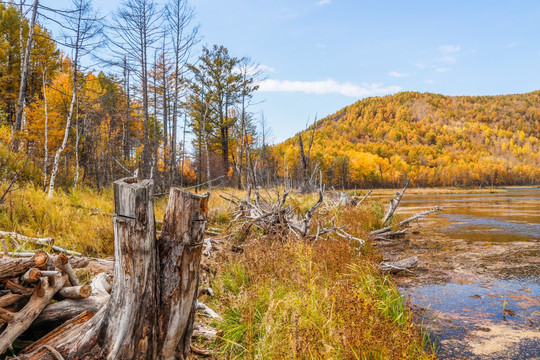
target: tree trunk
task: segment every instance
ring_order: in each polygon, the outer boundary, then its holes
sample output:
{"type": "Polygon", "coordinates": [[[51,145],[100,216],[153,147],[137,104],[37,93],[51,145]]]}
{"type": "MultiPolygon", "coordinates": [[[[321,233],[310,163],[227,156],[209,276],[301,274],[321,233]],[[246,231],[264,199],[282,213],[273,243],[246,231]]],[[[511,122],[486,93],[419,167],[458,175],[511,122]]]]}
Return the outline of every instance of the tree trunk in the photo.
{"type": "Polygon", "coordinates": [[[13,133],[12,149],[16,151],[18,150],[19,142],[19,135],[17,132],[21,130],[22,126],[25,100],[28,77],[30,58],[31,49],[33,42],[34,26],[35,26],[39,2],[38,0],[34,0],[32,7],[32,17],[29,26],[29,30],[24,57],[22,60],[21,69],[21,78],[17,105],[15,122],[13,130],[14,134],[13,133]]]}
{"type": "Polygon", "coordinates": [[[66,359],[94,359],[98,358],[119,359],[186,359],[189,352],[198,282],[199,266],[206,221],[208,195],[199,196],[172,188],[163,225],[162,237],[156,241],[153,201],[153,181],[134,178],[125,178],[114,182],[116,215],[113,219],[115,248],[114,281],[110,299],[96,315],[59,332],[60,335],[51,337],[30,353],[19,355],[19,359],[56,359],[48,348],[53,348],[66,359]]]}
{"type": "Polygon", "coordinates": [[[161,236],[158,242],[158,249],[160,256],[160,293],[158,318],[159,326],[158,346],[159,351],[158,359],[186,358],[190,350],[190,340],[192,334],[199,274],[199,267],[201,258],[208,206],[208,195],[198,196],[177,188],[171,188],[169,200],[164,218],[161,236]]]}

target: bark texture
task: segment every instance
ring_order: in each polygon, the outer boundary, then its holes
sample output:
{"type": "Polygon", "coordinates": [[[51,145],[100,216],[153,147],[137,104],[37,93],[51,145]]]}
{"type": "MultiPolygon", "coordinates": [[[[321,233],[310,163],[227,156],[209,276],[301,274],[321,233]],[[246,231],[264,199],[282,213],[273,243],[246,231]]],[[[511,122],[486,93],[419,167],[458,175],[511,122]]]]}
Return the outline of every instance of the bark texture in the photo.
{"type": "MultiPolygon", "coordinates": [[[[84,320],[72,322],[55,336],[47,335],[47,339],[39,341],[40,347],[33,347],[17,357],[20,359],[55,359],[55,352],[68,359],[186,359],[190,351],[190,340],[193,329],[194,310],[198,283],[199,266],[205,229],[208,195],[197,196],[178,189],[172,189],[160,239],[156,240],[153,200],[153,181],[134,178],[125,178],[115,182],[115,201],[117,214],[113,219],[115,248],[114,281],[109,301],[91,318],[87,316],[84,320]]],[[[77,302],[92,301],[93,296],[77,302]]],[[[56,304],[69,304],[69,299],[56,304]]]]}

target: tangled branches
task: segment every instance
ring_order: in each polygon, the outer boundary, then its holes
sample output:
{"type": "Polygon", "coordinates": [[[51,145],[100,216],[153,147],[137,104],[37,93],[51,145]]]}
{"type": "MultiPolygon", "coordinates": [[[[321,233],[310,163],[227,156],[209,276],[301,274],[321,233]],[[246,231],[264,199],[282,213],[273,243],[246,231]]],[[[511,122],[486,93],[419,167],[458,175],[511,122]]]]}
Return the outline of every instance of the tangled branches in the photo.
{"type": "Polygon", "coordinates": [[[247,195],[245,199],[241,199],[233,195],[221,196],[235,205],[235,217],[231,223],[236,223],[241,220],[241,226],[247,231],[254,226],[260,229],[266,234],[273,234],[283,237],[293,235],[298,238],[312,239],[316,240],[320,237],[324,235],[334,234],[340,237],[359,242],[360,246],[364,245],[364,240],[353,236],[344,231],[344,226],[336,226],[334,220],[330,221],[330,224],[324,224],[320,218],[316,222],[317,226],[315,231],[313,224],[315,219],[315,215],[320,206],[324,204],[324,189],[319,189],[317,202],[308,210],[301,212],[296,208],[291,205],[286,203],[289,193],[286,189],[282,194],[277,188],[275,191],[276,197],[272,197],[267,191],[266,197],[261,195],[259,188],[254,191],[254,199],[251,198],[251,190],[248,190],[247,195]]]}

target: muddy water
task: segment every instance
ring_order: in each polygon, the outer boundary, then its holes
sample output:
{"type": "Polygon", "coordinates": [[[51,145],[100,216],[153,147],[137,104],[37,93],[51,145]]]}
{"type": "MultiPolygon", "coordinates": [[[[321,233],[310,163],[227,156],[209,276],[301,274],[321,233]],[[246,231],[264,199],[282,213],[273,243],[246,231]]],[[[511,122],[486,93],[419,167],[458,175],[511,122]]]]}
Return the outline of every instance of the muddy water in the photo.
{"type": "Polygon", "coordinates": [[[522,189],[493,194],[415,195],[405,195],[399,208],[401,213],[410,214],[437,206],[443,207],[443,211],[424,220],[413,226],[414,233],[406,239],[383,244],[385,259],[396,259],[417,254],[421,266],[412,273],[395,277],[403,294],[409,297],[438,345],[440,359],[540,359],[540,189],[522,189]]]}

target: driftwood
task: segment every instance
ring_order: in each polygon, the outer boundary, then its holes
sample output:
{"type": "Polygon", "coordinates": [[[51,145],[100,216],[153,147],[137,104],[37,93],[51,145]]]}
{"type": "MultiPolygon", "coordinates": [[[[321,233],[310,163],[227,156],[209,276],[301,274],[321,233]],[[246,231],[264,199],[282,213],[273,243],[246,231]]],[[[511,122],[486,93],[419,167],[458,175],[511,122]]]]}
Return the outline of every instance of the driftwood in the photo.
{"type": "Polygon", "coordinates": [[[397,261],[383,262],[379,263],[379,269],[384,272],[389,272],[393,274],[403,271],[410,271],[410,269],[417,267],[419,261],[416,255],[408,258],[397,261]]]}
{"type": "MultiPolygon", "coordinates": [[[[398,227],[403,227],[408,225],[409,223],[422,217],[442,210],[442,208],[438,207],[436,207],[436,208],[418,213],[413,216],[406,219],[397,224],[398,227]]],[[[387,226],[378,230],[373,231],[368,235],[372,236],[379,235],[384,236],[388,233],[391,232],[392,227],[391,226],[387,226]]],[[[402,236],[403,233],[398,234],[402,236]]]]}
{"type": "Polygon", "coordinates": [[[382,220],[385,225],[390,219],[396,210],[406,190],[409,183],[409,180],[407,180],[403,189],[400,193],[396,193],[396,198],[391,200],[390,200],[388,209],[382,220]]]}
{"type": "MultiPolygon", "coordinates": [[[[202,197],[177,189],[171,190],[161,236],[156,243],[153,204],[153,185],[151,180],[141,180],[134,178],[127,178],[114,182],[116,215],[113,219],[115,241],[114,284],[109,300],[92,318],[71,322],[69,327],[61,327],[56,334],[38,342],[40,347],[33,347],[18,355],[18,359],[54,359],[56,355],[46,349],[51,348],[67,359],[79,358],[142,359],[185,359],[190,351],[190,342],[195,311],[195,297],[197,293],[199,269],[206,219],[208,195],[202,197]]],[[[90,295],[88,299],[60,301],[56,304],[72,301],[82,302],[94,298],[90,295]]]]}

